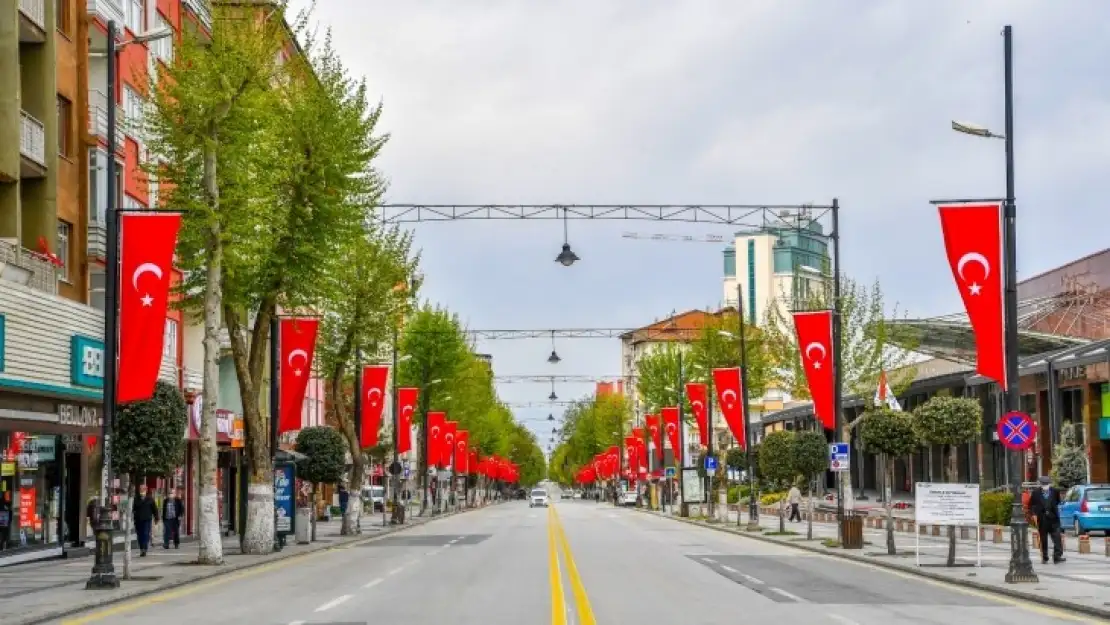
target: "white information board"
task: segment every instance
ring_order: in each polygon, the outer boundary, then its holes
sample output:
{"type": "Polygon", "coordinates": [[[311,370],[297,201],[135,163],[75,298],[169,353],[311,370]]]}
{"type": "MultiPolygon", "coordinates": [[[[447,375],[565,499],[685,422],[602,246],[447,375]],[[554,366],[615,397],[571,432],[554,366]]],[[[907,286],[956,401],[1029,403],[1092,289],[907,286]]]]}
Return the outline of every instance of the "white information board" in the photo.
{"type": "Polygon", "coordinates": [[[917,482],[915,490],[914,511],[917,524],[934,525],[965,526],[980,525],[980,488],[978,484],[926,483],[917,482]]]}

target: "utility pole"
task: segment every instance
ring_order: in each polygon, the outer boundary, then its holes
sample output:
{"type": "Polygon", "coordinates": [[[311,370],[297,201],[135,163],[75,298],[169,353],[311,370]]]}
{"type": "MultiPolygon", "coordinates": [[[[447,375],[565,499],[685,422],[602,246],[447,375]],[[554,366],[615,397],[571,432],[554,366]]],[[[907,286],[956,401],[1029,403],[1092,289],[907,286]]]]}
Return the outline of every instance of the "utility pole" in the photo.
{"type": "MultiPolygon", "coordinates": [[[[754,530],[759,528],[759,494],[756,484],[753,445],[754,438],[749,413],[750,408],[747,376],[746,347],[746,327],[743,308],[743,291],[742,286],[738,281],[737,286],[737,300],[740,364],[742,415],[744,430],[746,462],[748,469],[750,487],[749,496],[749,513],[748,530],[754,530]]],[[[740,520],[738,511],[738,525],[740,520]]]]}

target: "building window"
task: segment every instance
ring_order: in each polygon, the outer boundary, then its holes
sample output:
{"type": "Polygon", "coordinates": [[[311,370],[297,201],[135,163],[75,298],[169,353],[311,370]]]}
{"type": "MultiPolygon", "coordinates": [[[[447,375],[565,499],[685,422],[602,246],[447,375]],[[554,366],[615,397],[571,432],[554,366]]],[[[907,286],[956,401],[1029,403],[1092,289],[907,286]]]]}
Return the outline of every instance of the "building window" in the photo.
{"type": "Polygon", "coordinates": [[[89,288],[89,305],[101,311],[105,311],[105,293],[106,275],[103,268],[90,263],[89,288]]]}
{"type": "MultiPolygon", "coordinates": [[[[172,36],[153,41],[150,45],[152,55],[159,60],[168,65],[172,63],[174,54],[174,39],[172,36]]],[[[156,12],[155,19],[154,29],[159,30],[164,29],[173,31],[170,25],[161,14],[156,12]]]]}
{"type": "MultiPolygon", "coordinates": [[[[755,251],[755,239],[749,239],[747,246],[748,278],[748,297],[749,319],[752,324],[756,323],[756,290],[755,251]]],[[[742,315],[742,310],[737,312],[742,315]]]]}
{"type": "Polygon", "coordinates": [[[62,265],[59,274],[60,279],[69,283],[70,259],[70,246],[72,231],[72,225],[59,219],[57,227],[57,249],[56,254],[62,265]]]}
{"type": "Polygon", "coordinates": [[[73,127],[72,121],[73,117],[72,112],[72,105],[70,101],[64,97],[59,95],[57,99],[58,135],[58,151],[59,155],[67,158],[71,156],[73,127]]]}
{"type": "Polygon", "coordinates": [[[68,37],[70,34],[70,0],[55,0],[56,29],[60,32],[68,37]]]}
{"type": "Polygon", "coordinates": [[[144,13],[143,0],[126,0],[126,8],[125,23],[127,28],[134,34],[140,34],[145,31],[143,27],[144,21],[143,17],[144,13]]]}
{"type": "Polygon", "coordinates": [[[145,116],[144,115],[144,102],[139,93],[129,86],[125,85],[123,89],[123,101],[124,117],[126,121],[124,128],[127,135],[137,140],[137,142],[142,143],[145,116]]]}
{"type": "Polygon", "coordinates": [[[165,323],[163,347],[163,360],[169,360],[176,363],[178,347],[178,321],[171,319],[167,319],[165,323]]]}

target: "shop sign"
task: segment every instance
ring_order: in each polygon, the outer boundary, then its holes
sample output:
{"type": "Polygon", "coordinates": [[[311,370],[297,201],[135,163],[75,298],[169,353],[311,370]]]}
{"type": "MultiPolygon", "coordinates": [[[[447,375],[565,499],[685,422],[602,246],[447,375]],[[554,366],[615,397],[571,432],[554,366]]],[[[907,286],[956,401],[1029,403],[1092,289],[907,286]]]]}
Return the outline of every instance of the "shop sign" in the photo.
{"type": "Polygon", "coordinates": [[[18,463],[21,468],[34,469],[42,462],[51,462],[55,460],[56,456],[55,437],[52,435],[44,435],[40,436],[32,436],[23,441],[21,448],[18,454],[18,463]]]}
{"type": "Polygon", "coordinates": [[[79,406],[67,404],[59,404],[58,411],[59,423],[63,425],[87,428],[96,428],[101,426],[100,413],[98,407],[88,406],[79,406]]]}
{"type": "Polygon", "coordinates": [[[103,388],[104,366],[104,343],[99,340],[79,335],[73,335],[71,339],[71,383],[76,386],[81,386],[95,388],[103,388]]]}
{"type": "Polygon", "coordinates": [[[280,463],[275,466],[274,477],[274,492],[276,512],[275,529],[278,534],[285,535],[292,534],[295,530],[295,508],[294,489],[296,481],[295,465],[291,463],[280,463]]]}
{"type": "Polygon", "coordinates": [[[1058,371],[1058,375],[1061,382],[1077,380],[1087,380],[1087,373],[1086,364],[1077,366],[1060,369],[1058,371]]]}
{"type": "Polygon", "coordinates": [[[83,450],[81,436],[76,434],[63,434],[62,439],[65,453],[72,454],[80,454],[83,450]]]}

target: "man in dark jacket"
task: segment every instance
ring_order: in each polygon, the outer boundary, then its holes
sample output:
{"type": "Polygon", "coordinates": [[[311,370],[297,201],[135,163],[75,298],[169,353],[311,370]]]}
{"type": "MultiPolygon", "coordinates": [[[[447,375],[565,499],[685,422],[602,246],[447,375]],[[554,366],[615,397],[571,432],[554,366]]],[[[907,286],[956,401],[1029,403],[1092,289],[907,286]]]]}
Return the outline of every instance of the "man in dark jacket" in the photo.
{"type": "Polygon", "coordinates": [[[164,549],[169,549],[171,538],[175,549],[179,549],[180,545],[180,531],[181,521],[184,516],[184,505],[179,489],[173,489],[170,495],[162,502],[163,541],[164,549]]]}
{"type": "Polygon", "coordinates": [[[140,483],[138,494],[133,507],[133,514],[140,551],[140,557],[145,557],[150,543],[153,523],[160,519],[156,504],[146,485],[140,483]]]}
{"type": "Polygon", "coordinates": [[[1061,502],[1061,495],[1058,489],[1052,486],[1049,476],[1041,476],[1040,481],[1040,487],[1031,493],[1029,505],[1030,511],[1036,518],[1043,563],[1048,563],[1048,537],[1051,536],[1053,547],[1053,561],[1055,565],[1064,561],[1061,533],[1061,526],[1058,507],[1061,502]]]}

